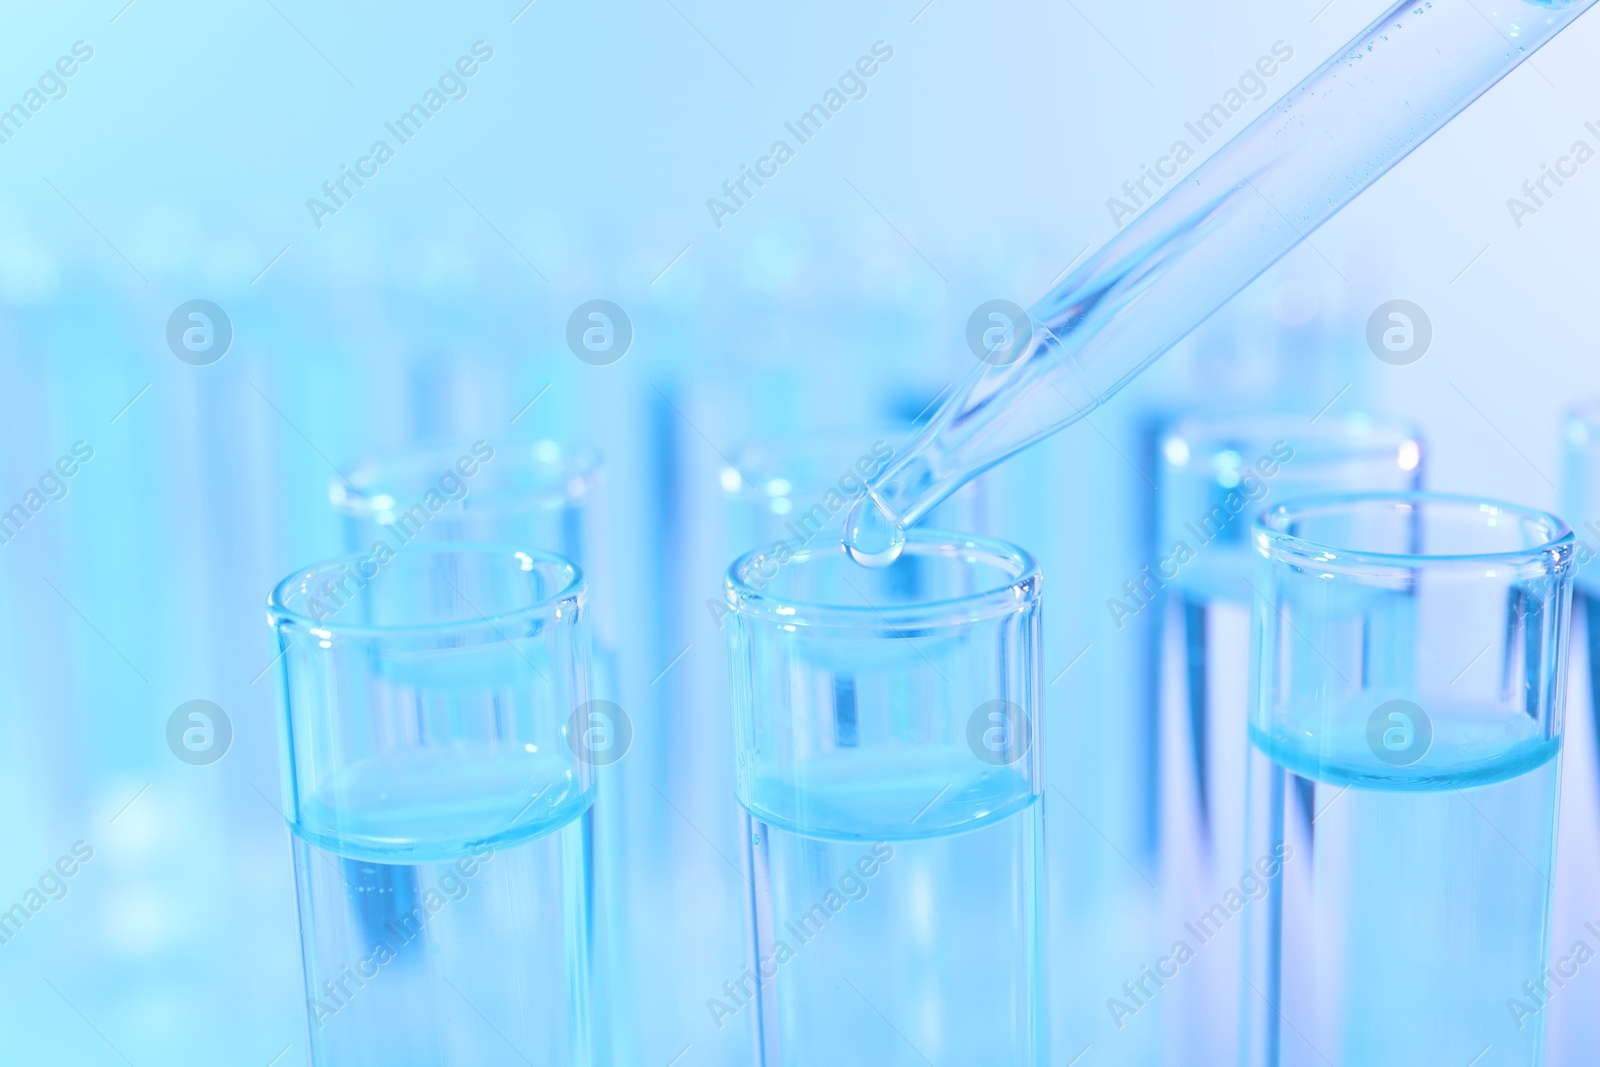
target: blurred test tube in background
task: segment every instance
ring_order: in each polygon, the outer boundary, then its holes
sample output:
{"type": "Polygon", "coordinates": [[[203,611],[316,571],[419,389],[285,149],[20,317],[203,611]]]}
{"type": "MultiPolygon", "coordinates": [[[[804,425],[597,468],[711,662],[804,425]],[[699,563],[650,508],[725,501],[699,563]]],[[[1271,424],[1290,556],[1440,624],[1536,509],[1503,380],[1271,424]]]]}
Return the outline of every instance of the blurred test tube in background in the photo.
{"type": "Polygon", "coordinates": [[[1591,704],[1586,710],[1592,720],[1600,710],[1595,681],[1600,675],[1600,620],[1600,564],[1593,563],[1595,551],[1600,547],[1600,402],[1591,402],[1569,410],[1563,425],[1562,509],[1564,518],[1573,529],[1578,543],[1574,609],[1577,632],[1585,635],[1584,659],[1591,704]]]}
{"type": "MultiPolygon", "coordinates": [[[[611,590],[610,546],[605,523],[605,484],[603,458],[592,448],[569,448],[549,439],[511,446],[479,440],[451,448],[430,448],[363,462],[329,483],[329,500],[343,519],[345,547],[349,552],[399,551],[412,544],[486,543],[556,552],[579,565],[588,587],[594,651],[594,697],[580,735],[579,755],[596,768],[597,950],[605,964],[595,976],[595,988],[606,991],[601,1008],[616,1011],[618,1019],[636,1019],[650,1001],[637,993],[638,957],[671,951],[671,945],[648,933],[662,928],[638,912],[630,886],[649,885],[649,872],[662,870],[672,861],[657,848],[650,818],[660,818],[660,808],[631,784],[623,761],[635,737],[633,721],[617,702],[620,689],[611,590]]],[[[636,1030],[608,1025],[604,1029],[619,1056],[631,1047],[636,1030]]]]}
{"type": "Polygon", "coordinates": [[[346,551],[365,553],[381,542],[395,552],[410,544],[481,542],[536,548],[566,556],[582,569],[590,589],[592,628],[596,642],[596,695],[608,697],[616,692],[616,674],[608,541],[606,537],[603,459],[593,448],[568,448],[550,439],[511,447],[481,440],[450,448],[437,448],[363,462],[351,470],[348,482],[338,476],[329,482],[329,501],[343,520],[346,551]]]}
{"type": "MultiPolygon", "coordinates": [[[[1561,779],[1561,809],[1551,951],[1553,966],[1563,959],[1570,961],[1580,942],[1588,953],[1600,950],[1600,937],[1592,931],[1600,921],[1594,906],[1594,887],[1600,880],[1600,719],[1600,594],[1600,404],[1591,399],[1568,410],[1562,422],[1561,515],[1574,532],[1576,573],[1574,578],[1571,669],[1568,676],[1566,738],[1561,779]]],[[[1589,1063],[1600,1040],[1600,1015],[1592,1008],[1600,983],[1585,967],[1538,1011],[1545,1019],[1549,1061],[1554,1067],[1589,1063]]]]}
{"type": "MultiPolygon", "coordinates": [[[[1263,411],[1189,413],[1173,418],[1159,434],[1155,582],[1129,592],[1129,609],[1142,608],[1135,594],[1160,603],[1157,764],[1146,768],[1151,789],[1159,791],[1159,839],[1166,917],[1174,937],[1187,937],[1185,924],[1198,921],[1244,873],[1245,768],[1253,556],[1248,537],[1252,519],[1269,506],[1308,493],[1338,490],[1403,490],[1419,486],[1423,467],[1423,444],[1413,426],[1362,414],[1312,415],[1263,411]]],[[[1238,923],[1207,932],[1206,947],[1162,998],[1166,1015],[1165,1062],[1204,1065],[1232,1062],[1237,1036],[1240,947],[1238,923]]]]}

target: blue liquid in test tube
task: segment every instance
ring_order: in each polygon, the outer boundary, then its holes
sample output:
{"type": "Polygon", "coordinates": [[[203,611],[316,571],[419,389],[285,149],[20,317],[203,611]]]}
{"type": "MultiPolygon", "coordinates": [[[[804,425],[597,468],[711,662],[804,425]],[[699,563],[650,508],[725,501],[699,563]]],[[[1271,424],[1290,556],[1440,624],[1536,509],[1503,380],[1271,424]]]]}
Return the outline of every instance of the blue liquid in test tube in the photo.
{"type": "Polygon", "coordinates": [[[728,596],[738,800],[744,808],[754,931],[750,961],[721,991],[718,1011],[755,1028],[760,1064],[806,1067],[847,1063],[1043,1065],[1046,1059],[1041,919],[1043,897],[1040,579],[1032,559],[1003,543],[918,530],[894,564],[869,570],[852,563],[835,542],[791,555],[752,553],[729,569],[728,596]]]}
{"type": "MultiPolygon", "coordinates": [[[[582,568],[588,593],[588,617],[593,640],[594,703],[582,735],[591,742],[587,755],[596,766],[597,938],[603,965],[593,980],[617,1020],[636,1019],[649,1008],[648,994],[637,987],[640,953],[672,951],[676,946],[651,934],[661,926],[637,914],[640,894],[629,887],[649,882],[646,859],[659,860],[649,850],[658,809],[653,795],[624,780],[625,768],[615,766],[631,749],[636,727],[619,705],[620,682],[615,623],[609,582],[613,573],[605,527],[606,477],[602,458],[594,448],[565,446],[552,440],[497,445],[482,440],[367,460],[329,482],[329,500],[342,519],[347,552],[370,554],[380,545],[393,552],[412,545],[473,542],[520,546],[557,553],[582,568]]],[[[599,1051],[625,1057],[635,1054],[632,1027],[599,1026],[599,1051]]]]}
{"type": "Polygon", "coordinates": [[[1518,1018],[1507,1008],[1547,967],[1573,549],[1573,534],[1554,516],[1478,499],[1407,494],[1300,499],[1272,509],[1258,521],[1254,536],[1258,556],[1247,846],[1260,894],[1241,906],[1247,933],[1243,1062],[1250,1065],[1344,1064],[1380,1067],[1461,1061],[1524,1067],[1542,1062],[1543,1017],[1518,1018]]]}
{"type": "Polygon", "coordinates": [[[285,810],[292,836],[312,1064],[459,1067],[542,1062],[592,1064],[590,974],[593,967],[593,772],[571,743],[573,715],[588,701],[588,642],[581,575],[561,557],[486,546],[441,546],[402,552],[379,566],[360,556],[312,567],[281,582],[268,605],[282,648],[285,810]]]}

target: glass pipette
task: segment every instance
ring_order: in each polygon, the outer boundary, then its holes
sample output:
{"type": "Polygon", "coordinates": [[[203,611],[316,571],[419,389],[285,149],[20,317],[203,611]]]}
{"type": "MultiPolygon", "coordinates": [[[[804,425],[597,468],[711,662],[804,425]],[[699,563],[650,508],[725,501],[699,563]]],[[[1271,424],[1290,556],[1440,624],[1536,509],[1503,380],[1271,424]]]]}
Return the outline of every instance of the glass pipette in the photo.
{"type": "Polygon", "coordinates": [[[896,528],[912,525],[963,483],[1027,446],[1077,421],[1100,405],[1395,164],[1587,10],[1596,0],[1408,0],[1391,8],[1130,223],[1028,311],[1030,335],[1003,366],[983,362],[945,401],[931,420],[873,481],[848,525],[847,544],[860,562],[888,563],[896,553],[896,528]]]}

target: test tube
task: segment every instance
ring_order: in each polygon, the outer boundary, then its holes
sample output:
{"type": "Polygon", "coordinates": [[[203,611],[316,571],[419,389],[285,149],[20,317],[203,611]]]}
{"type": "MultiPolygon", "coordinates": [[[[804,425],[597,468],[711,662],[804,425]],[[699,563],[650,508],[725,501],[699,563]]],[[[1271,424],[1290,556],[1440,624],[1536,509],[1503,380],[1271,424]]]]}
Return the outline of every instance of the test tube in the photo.
{"type": "Polygon", "coordinates": [[[365,461],[329,483],[329,501],[343,520],[345,551],[367,555],[381,542],[392,552],[412,543],[475,542],[518,545],[558,553],[584,569],[590,589],[590,624],[596,647],[596,680],[599,696],[615,695],[614,626],[604,579],[611,573],[603,534],[604,468],[601,456],[593,448],[565,446],[549,439],[521,446],[497,445],[481,440],[455,448],[431,448],[365,461]]]}
{"type": "MultiPolygon", "coordinates": [[[[450,448],[430,447],[367,460],[329,481],[329,501],[342,519],[346,552],[364,554],[411,545],[456,542],[518,545],[553,552],[575,563],[585,574],[588,624],[592,638],[592,702],[584,757],[597,766],[594,822],[597,856],[597,950],[604,963],[592,975],[597,1017],[636,1018],[647,1008],[648,995],[635,987],[642,955],[669,954],[680,949],[671,937],[653,936],[671,929],[643,913],[634,887],[650,881],[648,871],[661,869],[669,858],[649,846],[659,838],[654,797],[624,777],[627,768],[613,766],[628,754],[639,731],[623,707],[615,625],[608,581],[612,573],[604,528],[605,470],[598,450],[545,440],[511,446],[480,440],[450,448]]],[[[597,1052],[605,1056],[633,1057],[635,1030],[596,1023],[597,1052]]]]}
{"type": "Polygon", "coordinates": [[[1564,522],[1546,513],[1476,498],[1412,493],[1310,497],[1279,505],[1258,519],[1252,535],[1257,558],[1247,821],[1249,869],[1210,920],[1246,928],[1242,1063],[1253,1065],[1480,1063],[1535,1065],[1541,1063],[1550,913],[1574,541],[1564,522]]]}
{"type": "Polygon", "coordinates": [[[578,742],[590,686],[585,586],[577,566],[553,554],[482,545],[442,545],[330,561],[295,573],[276,586],[267,606],[280,643],[284,809],[291,835],[308,1011],[311,1062],[317,1067],[375,1064],[475,1067],[531,1062],[591,1065],[589,978],[592,952],[592,773],[578,742]]]}
{"type": "MultiPolygon", "coordinates": [[[[1166,925],[1175,935],[1200,916],[1240,879],[1248,863],[1243,843],[1252,556],[1248,534],[1254,517],[1274,503],[1309,493],[1343,490],[1394,491],[1417,489],[1424,468],[1421,436],[1408,423],[1356,413],[1313,416],[1276,411],[1210,412],[1179,415],[1160,431],[1154,581],[1138,592],[1160,604],[1157,698],[1159,747],[1146,771],[1148,788],[1156,792],[1166,925]]],[[[1209,933],[1207,951],[1183,968],[1188,972],[1163,993],[1165,1062],[1207,1065],[1237,1060],[1240,944],[1238,924],[1209,933]]],[[[1142,995],[1155,996],[1156,988],[1148,982],[1142,995]]],[[[1129,599],[1121,607],[1137,609],[1140,601],[1129,599]]]]}
{"type": "Polygon", "coordinates": [[[1600,567],[1590,563],[1600,548],[1600,401],[1592,401],[1570,409],[1564,421],[1562,496],[1564,517],[1576,530],[1579,568],[1575,578],[1575,607],[1583,619],[1593,722],[1600,728],[1600,655],[1600,567]]]}
{"type": "Polygon", "coordinates": [[[1043,889],[1040,574],[1031,556],[1005,543],[917,529],[894,564],[869,570],[850,561],[838,544],[748,554],[730,568],[726,581],[738,800],[743,808],[753,921],[750,961],[712,999],[719,1025],[750,1020],[763,1067],[832,1067],[841,1063],[1043,1065],[1046,1061],[1041,924],[1043,889]]]}

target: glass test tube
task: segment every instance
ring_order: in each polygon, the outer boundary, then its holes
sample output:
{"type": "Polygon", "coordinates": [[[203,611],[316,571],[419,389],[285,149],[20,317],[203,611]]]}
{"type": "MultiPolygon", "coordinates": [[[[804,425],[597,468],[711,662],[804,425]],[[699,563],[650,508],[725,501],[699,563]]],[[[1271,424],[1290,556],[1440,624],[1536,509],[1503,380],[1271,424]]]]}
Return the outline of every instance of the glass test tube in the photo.
{"type": "Polygon", "coordinates": [[[311,1061],[317,1067],[420,1065],[466,1067],[533,1062],[590,1065],[592,771],[572,741],[590,691],[584,579],[574,565],[555,555],[490,546],[442,546],[330,561],[293,574],[273,590],[268,609],[281,646],[284,808],[291,832],[308,1008],[311,1061]]]}
{"type": "Polygon", "coordinates": [[[752,553],[734,564],[727,576],[737,795],[745,812],[754,928],[750,963],[717,994],[719,1021],[738,1015],[751,1019],[763,1067],[833,1067],[842,1063],[1043,1065],[1046,1061],[1041,921],[1043,892],[1040,576],[1033,559],[1008,544],[920,530],[910,531],[902,557],[886,568],[860,568],[834,543],[787,554],[752,553]]]}
{"type": "MultiPolygon", "coordinates": [[[[1341,490],[1392,491],[1417,489],[1423,472],[1421,436],[1407,423],[1357,414],[1311,416],[1278,411],[1186,413],[1170,421],[1159,434],[1155,583],[1135,592],[1150,598],[1162,582],[1157,687],[1159,752],[1147,775],[1158,802],[1160,854],[1167,926],[1177,935],[1234,887],[1248,866],[1243,843],[1252,555],[1247,537],[1254,517],[1273,503],[1309,493],[1341,490]]],[[[1163,1057],[1166,1062],[1205,1065],[1235,1062],[1238,1038],[1240,935],[1238,924],[1207,932],[1207,949],[1181,969],[1188,972],[1160,997],[1165,1015],[1163,1057]]],[[[1150,979],[1135,996],[1154,998],[1157,988],[1150,979]]]]}
{"type": "Polygon", "coordinates": [[[1542,1017],[1515,1018],[1507,1003],[1542,981],[1546,970],[1574,541],[1565,524],[1549,514],[1477,499],[1418,493],[1304,498],[1267,511],[1253,529],[1256,570],[1248,816],[1249,875],[1216,917],[1247,928],[1243,1064],[1411,1066],[1420,1063],[1538,1064],[1542,1058],[1542,1017]]]}
{"type": "Polygon", "coordinates": [[[1562,481],[1562,504],[1564,516],[1576,531],[1576,538],[1582,547],[1575,582],[1575,606],[1583,617],[1591,702],[1591,714],[1600,738],[1600,668],[1600,565],[1591,563],[1594,553],[1600,550],[1600,402],[1592,402],[1573,408],[1565,417],[1562,481]]]}
{"type": "MultiPolygon", "coordinates": [[[[481,440],[452,449],[429,448],[363,461],[344,477],[330,479],[328,499],[343,520],[346,551],[364,554],[418,544],[481,543],[522,546],[555,553],[575,563],[584,572],[593,655],[591,721],[584,727],[585,757],[602,769],[624,758],[636,737],[635,725],[619,704],[621,684],[609,582],[612,572],[604,529],[605,478],[602,458],[594,448],[571,448],[550,440],[500,447],[481,440]]],[[[598,1019],[635,1017],[648,1009],[648,998],[634,987],[641,953],[672,953],[678,946],[651,933],[671,928],[640,915],[630,886],[650,880],[634,868],[666,861],[648,849],[653,839],[650,796],[638,797],[619,772],[597,771],[594,820],[597,854],[597,950],[605,963],[592,977],[598,1019]]],[[[597,1053],[630,1057],[634,1031],[597,1023],[597,1053]]]]}
{"type": "MultiPolygon", "coordinates": [[[[1600,502],[1600,401],[1591,400],[1568,409],[1562,427],[1561,516],[1575,532],[1575,556],[1573,640],[1576,648],[1570,680],[1587,682],[1569,691],[1569,700],[1582,693],[1587,701],[1570,705],[1577,715],[1569,721],[1563,772],[1561,820],[1562,827],[1553,918],[1553,966],[1559,973],[1570,968],[1577,940],[1593,946],[1593,938],[1585,924],[1593,922],[1594,887],[1600,875],[1600,807],[1595,804],[1600,778],[1600,630],[1600,502]]],[[[1552,1065],[1588,1063],[1600,1036],[1600,1018],[1591,1001],[1562,994],[1548,1006],[1533,1005],[1546,1020],[1547,1055],[1552,1065]]]]}
{"type": "Polygon", "coordinates": [[[392,552],[412,543],[477,542],[525,546],[559,554],[583,568],[590,590],[590,624],[596,647],[596,683],[599,696],[615,696],[614,628],[605,580],[610,573],[603,530],[604,474],[602,458],[591,448],[569,448],[547,439],[528,445],[498,447],[482,440],[453,450],[433,449],[363,462],[351,471],[348,481],[336,476],[329,484],[330,502],[343,519],[346,552],[367,554],[381,542],[392,552]]]}

